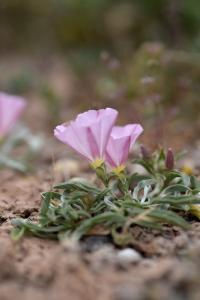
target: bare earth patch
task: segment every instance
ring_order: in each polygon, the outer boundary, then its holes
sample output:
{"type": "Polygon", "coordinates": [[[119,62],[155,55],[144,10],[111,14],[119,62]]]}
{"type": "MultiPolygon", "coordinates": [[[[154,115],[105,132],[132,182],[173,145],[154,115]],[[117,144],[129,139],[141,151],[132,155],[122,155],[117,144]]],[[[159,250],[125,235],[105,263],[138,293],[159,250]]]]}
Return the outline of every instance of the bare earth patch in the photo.
{"type": "Polygon", "coordinates": [[[39,299],[114,299],[118,300],[147,299],[200,299],[199,283],[200,231],[200,223],[193,221],[190,231],[186,232],[175,227],[166,227],[162,233],[155,231],[142,229],[138,227],[133,228],[133,246],[142,256],[137,262],[122,264],[117,257],[118,249],[114,248],[111,243],[102,242],[93,247],[88,246],[89,240],[85,239],[80,247],[61,245],[56,241],[43,240],[32,237],[26,237],[16,243],[10,240],[11,218],[18,216],[37,220],[41,192],[50,188],[52,182],[43,174],[25,177],[17,175],[10,171],[2,171],[1,175],[0,208],[0,300],[20,299],[39,299]]]}

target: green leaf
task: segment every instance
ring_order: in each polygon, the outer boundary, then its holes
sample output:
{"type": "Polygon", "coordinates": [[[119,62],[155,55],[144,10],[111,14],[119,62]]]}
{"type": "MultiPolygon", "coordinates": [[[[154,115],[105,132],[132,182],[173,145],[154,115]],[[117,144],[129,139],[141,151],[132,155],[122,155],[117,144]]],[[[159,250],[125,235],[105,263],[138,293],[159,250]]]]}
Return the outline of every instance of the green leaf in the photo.
{"type": "Polygon", "coordinates": [[[168,210],[162,209],[156,209],[151,211],[149,211],[151,212],[147,215],[162,222],[174,225],[176,225],[185,229],[189,229],[189,224],[180,216],[174,212],[168,210]]]}
{"type": "Polygon", "coordinates": [[[149,174],[154,174],[154,171],[153,166],[151,162],[152,161],[149,161],[141,159],[136,159],[131,162],[134,164],[138,164],[142,166],[149,174]]]}
{"type": "Polygon", "coordinates": [[[88,233],[89,231],[90,230],[96,226],[96,225],[103,224],[108,226],[109,223],[109,225],[116,224],[120,225],[123,224],[125,221],[125,219],[123,215],[117,213],[111,212],[106,212],[101,214],[86,220],[82,222],[80,226],[76,229],[74,233],[77,238],[81,238],[84,234],[88,233]]]}
{"type": "Polygon", "coordinates": [[[176,205],[185,204],[189,205],[192,204],[196,204],[200,203],[200,198],[199,196],[195,196],[192,195],[188,196],[173,196],[159,197],[154,198],[151,200],[151,204],[165,204],[176,205]]]}
{"type": "Polygon", "coordinates": [[[195,189],[199,190],[200,188],[200,181],[196,178],[198,177],[196,177],[192,175],[191,177],[190,175],[191,189],[195,189]]]}
{"type": "Polygon", "coordinates": [[[129,176],[128,177],[128,184],[129,186],[138,184],[138,182],[140,182],[142,180],[147,180],[152,178],[148,175],[141,175],[137,173],[134,173],[129,176]]]}
{"type": "Polygon", "coordinates": [[[27,171],[27,165],[23,162],[18,161],[10,158],[9,157],[0,155],[0,167],[7,167],[23,173],[27,171]]]}
{"type": "Polygon", "coordinates": [[[167,171],[165,175],[166,176],[165,180],[165,184],[163,185],[168,186],[169,183],[176,178],[181,177],[181,173],[177,171],[167,171]]]}
{"type": "Polygon", "coordinates": [[[158,155],[158,163],[166,161],[165,160],[166,156],[164,150],[165,149],[160,149],[160,151],[158,155]]]}
{"type": "Polygon", "coordinates": [[[133,223],[142,227],[145,227],[157,230],[162,230],[163,226],[162,225],[158,223],[159,222],[154,220],[156,219],[152,219],[152,221],[144,220],[138,220],[137,222],[137,220],[133,223]]]}
{"type": "Polygon", "coordinates": [[[96,193],[94,194],[101,192],[101,190],[92,185],[88,183],[79,181],[71,180],[70,181],[62,183],[53,187],[56,189],[63,189],[67,192],[78,191],[82,191],[90,193],[96,193]]]}
{"type": "Polygon", "coordinates": [[[21,239],[25,233],[25,227],[19,227],[17,228],[13,228],[11,232],[11,238],[13,241],[17,241],[21,239]]]}
{"type": "Polygon", "coordinates": [[[191,185],[190,176],[187,175],[183,173],[182,172],[181,176],[183,183],[184,186],[189,187],[191,185]]]}
{"type": "Polygon", "coordinates": [[[60,200],[61,196],[59,193],[55,192],[47,192],[42,194],[42,205],[40,211],[40,216],[45,216],[49,208],[50,202],[52,199],[56,199],[60,200]]]}
{"type": "Polygon", "coordinates": [[[166,194],[164,195],[168,194],[181,193],[187,193],[187,192],[192,190],[188,187],[182,184],[176,184],[169,186],[162,191],[162,194],[166,194]]]}

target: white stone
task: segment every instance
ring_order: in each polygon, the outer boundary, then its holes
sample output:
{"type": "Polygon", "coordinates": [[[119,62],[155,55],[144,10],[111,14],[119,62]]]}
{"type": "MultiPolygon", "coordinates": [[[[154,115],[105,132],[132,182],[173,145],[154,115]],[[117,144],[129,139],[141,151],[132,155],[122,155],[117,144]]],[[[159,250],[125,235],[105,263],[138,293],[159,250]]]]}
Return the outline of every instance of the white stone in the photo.
{"type": "Polygon", "coordinates": [[[117,254],[117,259],[119,264],[123,266],[125,266],[132,263],[139,262],[142,258],[140,254],[141,253],[139,253],[135,250],[131,248],[125,248],[127,249],[120,250],[117,254]]]}

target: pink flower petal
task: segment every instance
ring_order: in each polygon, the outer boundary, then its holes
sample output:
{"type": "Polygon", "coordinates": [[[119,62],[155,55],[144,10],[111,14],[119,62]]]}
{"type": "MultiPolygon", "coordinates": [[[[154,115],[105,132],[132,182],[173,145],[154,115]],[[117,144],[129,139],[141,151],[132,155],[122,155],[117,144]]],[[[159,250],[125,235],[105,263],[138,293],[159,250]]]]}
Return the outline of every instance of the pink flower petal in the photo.
{"type": "Polygon", "coordinates": [[[83,156],[91,160],[92,158],[90,151],[90,148],[88,147],[86,133],[82,128],[77,131],[76,127],[74,126],[73,125],[71,121],[70,125],[66,126],[64,125],[60,125],[55,128],[54,133],[55,137],[61,141],[62,142],[68,145],[73,149],[83,156]],[[79,136],[80,134],[80,138],[79,136]]]}
{"type": "Polygon", "coordinates": [[[2,92],[0,92],[0,136],[4,136],[9,133],[19,118],[23,111],[26,105],[25,101],[22,97],[14,96],[9,95],[2,92]]]}
{"type": "Polygon", "coordinates": [[[143,129],[141,125],[139,124],[129,124],[125,126],[117,126],[113,127],[112,131],[112,135],[114,138],[118,138],[126,136],[131,136],[131,146],[134,143],[137,138],[143,131],[143,129]]]}
{"type": "Polygon", "coordinates": [[[114,167],[113,168],[124,164],[126,161],[128,157],[129,152],[131,143],[131,138],[130,136],[126,136],[124,137],[123,137],[115,139],[112,137],[110,137],[109,143],[108,143],[106,155],[106,159],[110,166],[114,167]]]}
{"type": "Polygon", "coordinates": [[[90,110],[87,112],[78,115],[76,119],[68,124],[64,124],[56,127],[54,133],[54,134],[59,140],[68,145],[80,154],[85,157],[89,160],[92,161],[99,158],[103,159],[105,153],[108,140],[113,126],[117,117],[118,113],[115,109],[107,108],[96,111],[97,110],[90,110]]]}
{"type": "Polygon", "coordinates": [[[135,142],[139,135],[142,133],[143,129],[140,124],[129,124],[125,126],[124,127],[118,126],[113,127],[109,140],[106,151],[106,159],[109,165],[114,168],[124,164],[127,161],[129,152],[131,147],[135,142]]]}

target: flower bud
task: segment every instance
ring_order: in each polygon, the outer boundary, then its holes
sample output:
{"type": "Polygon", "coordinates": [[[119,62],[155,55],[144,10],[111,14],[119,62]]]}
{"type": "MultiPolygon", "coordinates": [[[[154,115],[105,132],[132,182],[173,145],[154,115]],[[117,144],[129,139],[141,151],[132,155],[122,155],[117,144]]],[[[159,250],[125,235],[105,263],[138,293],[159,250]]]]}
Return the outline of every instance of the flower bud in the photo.
{"type": "Polygon", "coordinates": [[[169,148],[167,152],[166,160],[165,161],[165,165],[168,170],[172,170],[174,167],[174,156],[173,152],[171,148],[169,148]]]}

